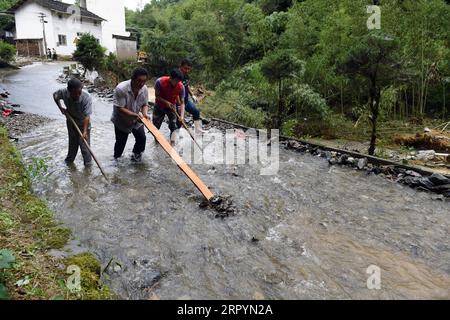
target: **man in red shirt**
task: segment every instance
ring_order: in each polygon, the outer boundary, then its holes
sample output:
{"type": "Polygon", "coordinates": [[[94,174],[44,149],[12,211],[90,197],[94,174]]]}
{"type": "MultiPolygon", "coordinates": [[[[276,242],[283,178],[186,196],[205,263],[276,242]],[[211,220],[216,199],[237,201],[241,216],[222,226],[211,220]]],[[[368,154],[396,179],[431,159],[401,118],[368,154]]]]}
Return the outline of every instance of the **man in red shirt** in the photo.
{"type": "Polygon", "coordinates": [[[159,130],[166,115],[168,116],[169,122],[169,127],[171,134],[171,142],[174,144],[178,135],[177,118],[172,109],[176,110],[176,105],[180,106],[179,113],[181,118],[184,119],[185,111],[185,104],[184,100],[185,94],[183,83],[182,84],[183,75],[179,69],[175,69],[171,71],[170,76],[165,76],[158,79],[155,84],[155,89],[156,101],[153,113],[153,123],[159,130]]]}

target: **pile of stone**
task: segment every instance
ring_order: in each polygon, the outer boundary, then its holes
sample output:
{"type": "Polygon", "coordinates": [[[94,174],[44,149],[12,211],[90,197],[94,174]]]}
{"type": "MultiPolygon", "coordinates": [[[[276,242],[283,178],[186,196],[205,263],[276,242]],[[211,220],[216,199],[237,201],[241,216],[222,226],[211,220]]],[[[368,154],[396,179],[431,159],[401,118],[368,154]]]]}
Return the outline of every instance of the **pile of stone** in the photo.
{"type": "Polygon", "coordinates": [[[309,153],[315,156],[319,156],[327,159],[330,165],[338,165],[350,167],[360,171],[364,171],[368,174],[373,174],[381,176],[385,178],[411,187],[420,190],[433,192],[450,199],[450,179],[440,174],[435,173],[429,177],[425,177],[413,170],[409,170],[395,165],[380,165],[369,163],[368,158],[356,158],[344,153],[321,150],[319,147],[303,144],[294,140],[289,140],[281,143],[286,149],[293,150],[304,153],[309,153]]]}
{"type": "Polygon", "coordinates": [[[84,83],[84,89],[91,93],[95,94],[108,102],[112,102],[113,98],[114,90],[104,85],[104,81],[100,75],[96,72],[87,72],[85,73],[83,68],[77,65],[72,65],[70,66],[64,67],[63,73],[59,75],[57,81],[61,83],[66,84],[71,78],[75,77],[84,83]]]}
{"type": "Polygon", "coordinates": [[[114,90],[110,88],[106,87],[98,87],[92,84],[89,84],[85,86],[85,89],[90,93],[94,93],[101,98],[108,101],[112,101],[113,99],[114,94],[114,90]]]}
{"type": "Polygon", "coordinates": [[[8,131],[8,134],[11,140],[18,141],[18,137],[25,133],[50,121],[49,119],[44,117],[32,114],[25,113],[19,110],[18,110],[21,106],[17,104],[11,104],[7,99],[11,94],[4,90],[0,90],[0,125],[5,126],[8,131]]]}
{"type": "Polygon", "coordinates": [[[225,195],[221,196],[216,196],[209,201],[207,200],[203,201],[200,205],[200,208],[210,208],[216,211],[217,211],[217,213],[215,217],[218,218],[224,219],[228,217],[233,216],[235,215],[237,211],[233,203],[232,198],[232,197],[228,195],[225,195]]]}

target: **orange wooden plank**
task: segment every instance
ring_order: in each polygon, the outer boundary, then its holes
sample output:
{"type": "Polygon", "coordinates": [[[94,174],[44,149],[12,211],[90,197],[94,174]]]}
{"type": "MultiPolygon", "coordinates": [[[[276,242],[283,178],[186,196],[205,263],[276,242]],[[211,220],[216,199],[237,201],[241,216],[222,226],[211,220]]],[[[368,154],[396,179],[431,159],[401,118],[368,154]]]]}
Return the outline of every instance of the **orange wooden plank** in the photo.
{"type": "Polygon", "coordinates": [[[150,132],[166,152],[177,164],[178,166],[194,184],[207,200],[211,200],[214,196],[214,195],[204,183],[186,163],[172,146],[161,133],[153,124],[152,122],[142,117],[141,116],[141,120],[144,125],[150,132]]]}

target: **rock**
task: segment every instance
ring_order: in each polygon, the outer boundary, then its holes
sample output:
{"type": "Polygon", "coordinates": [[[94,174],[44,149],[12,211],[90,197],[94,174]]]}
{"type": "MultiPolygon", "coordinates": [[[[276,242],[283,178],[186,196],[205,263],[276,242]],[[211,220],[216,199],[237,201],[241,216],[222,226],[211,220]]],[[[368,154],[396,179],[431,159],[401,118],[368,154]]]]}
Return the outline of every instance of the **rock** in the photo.
{"type": "Polygon", "coordinates": [[[366,158],[362,158],[358,160],[358,162],[357,166],[359,170],[363,170],[367,165],[368,163],[368,159],[366,158]]]}
{"type": "Polygon", "coordinates": [[[292,149],[296,150],[296,149],[300,148],[301,144],[297,141],[293,140],[289,140],[291,141],[288,141],[287,146],[288,149],[292,149]]]}
{"type": "Polygon", "coordinates": [[[396,174],[395,173],[394,166],[381,166],[380,168],[382,173],[386,175],[396,174]]]}
{"type": "Polygon", "coordinates": [[[437,186],[446,185],[450,185],[450,179],[440,174],[436,173],[433,174],[433,175],[428,178],[428,180],[432,183],[437,186]]]}
{"type": "Polygon", "coordinates": [[[349,157],[347,156],[349,155],[344,154],[340,156],[337,161],[338,164],[342,165],[346,164],[349,157]]]}
{"type": "Polygon", "coordinates": [[[407,170],[406,172],[405,170],[405,174],[409,176],[416,177],[420,177],[418,178],[422,177],[422,175],[416,172],[411,170],[407,170]]]}
{"type": "Polygon", "coordinates": [[[352,157],[349,157],[347,160],[347,164],[351,165],[355,165],[356,161],[356,159],[352,157]]]}
{"type": "Polygon", "coordinates": [[[215,196],[214,198],[209,201],[205,201],[200,204],[200,207],[205,209],[209,207],[209,208],[213,209],[219,213],[217,215],[216,213],[216,218],[221,218],[223,219],[230,216],[235,215],[237,211],[230,196],[215,196]]]}
{"type": "Polygon", "coordinates": [[[332,157],[332,158],[328,160],[328,161],[330,165],[334,165],[338,164],[338,161],[336,157],[332,157]]]}
{"type": "Polygon", "coordinates": [[[379,167],[372,167],[374,168],[370,169],[370,172],[375,173],[373,174],[378,175],[383,172],[382,171],[379,167]]]}
{"type": "Polygon", "coordinates": [[[447,185],[442,185],[431,187],[429,189],[435,192],[446,195],[449,194],[450,194],[450,184],[445,184],[447,185]]]}
{"type": "Polygon", "coordinates": [[[417,159],[423,161],[428,161],[434,159],[435,155],[436,157],[436,152],[433,150],[429,150],[427,151],[419,151],[416,156],[417,159]]]}
{"type": "Polygon", "coordinates": [[[432,198],[432,200],[440,201],[444,201],[444,195],[433,195],[432,198]]]}

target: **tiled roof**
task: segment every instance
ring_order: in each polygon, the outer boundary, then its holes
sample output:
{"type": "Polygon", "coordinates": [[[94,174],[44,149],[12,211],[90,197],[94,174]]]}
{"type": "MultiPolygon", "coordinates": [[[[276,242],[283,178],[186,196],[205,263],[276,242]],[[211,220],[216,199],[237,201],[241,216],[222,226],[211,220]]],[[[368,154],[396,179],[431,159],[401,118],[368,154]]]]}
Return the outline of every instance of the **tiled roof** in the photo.
{"type": "MultiPolygon", "coordinates": [[[[62,13],[67,13],[71,14],[72,13],[68,12],[68,8],[73,5],[62,2],[51,0],[34,0],[36,3],[50,10],[62,13]]],[[[96,20],[106,20],[102,18],[84,8],[80,8],[80,13],[82,17],[89,18],[96,20]]],[[[18,9],[27,2],[30,0],[20,0],[16,5],[12,7],[9,11],[15,11],[18,9]]]]}

